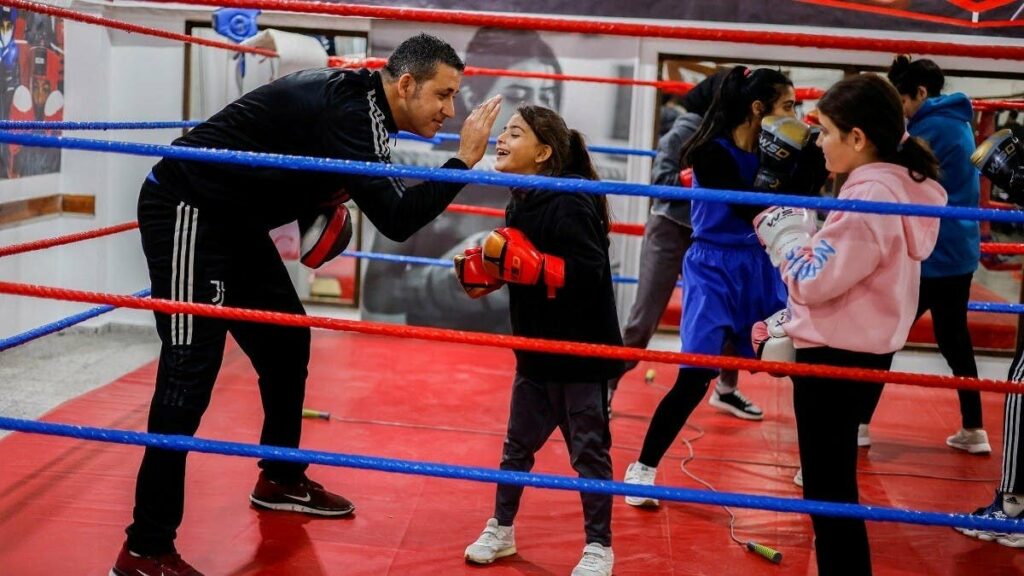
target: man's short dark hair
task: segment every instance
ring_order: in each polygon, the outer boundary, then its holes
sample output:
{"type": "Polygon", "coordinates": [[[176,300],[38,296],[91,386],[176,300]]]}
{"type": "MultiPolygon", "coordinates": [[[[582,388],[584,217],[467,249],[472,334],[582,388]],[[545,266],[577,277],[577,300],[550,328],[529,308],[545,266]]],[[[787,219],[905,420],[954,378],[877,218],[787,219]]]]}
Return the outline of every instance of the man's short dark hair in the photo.
{"type": "Polygon", "coordinates": [[[411,75],[418,83],[428,80],[434,76],[438,64],[445,64],[460,72],[464,71],[465,65],[453,48],[446,42],[428,34],[421,33],[402,42],[389,57],[383,71],[392,79],[396,79],[407,73],[411,75]]]}

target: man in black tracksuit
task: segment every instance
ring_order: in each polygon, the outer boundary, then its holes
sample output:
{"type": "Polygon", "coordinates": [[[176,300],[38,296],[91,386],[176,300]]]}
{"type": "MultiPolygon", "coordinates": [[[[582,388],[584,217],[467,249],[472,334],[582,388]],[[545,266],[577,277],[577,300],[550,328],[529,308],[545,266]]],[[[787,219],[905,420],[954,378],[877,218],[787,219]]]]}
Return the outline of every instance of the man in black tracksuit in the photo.
{"type": "MultiPolygon", "coordinates": [[[[427,181],[408,188],[398,179],[162,159],[143,183],[138,208],[141,235],[155,298],[300,314],[305,312],[268,231],[351,199],[385,236],[402,241],[442,212],[463,185],[427,181]]],[[[381,73],[322,68],[297,72],[248,93],[175,142],[177,146],[230,149],[390,163],[389,134],[403,129],[431,138],[453,114],[453,99],[459,87],[463,65],[451,46],[424,33],[400,44],[381,73]]],[[[310,352],[310,329],[220,320],[200,316],[155,314],[162,346],[147,430],[152,433],[194,435],[207,406],[223,356],[226,334],[230,332],[257,371],[265,416],[260,443],[293,448],[299,445],[304,389],[310,352]]],[[[132,526],[111,574],[200,574],[177,555],[173,542],[183,514],[186,452],[147,448],[139,472],[132,526]]],[[[323,516],[342,516],[355,510],[350,502],[306,478],[304,464],[262,460],[260,478],[250,498],[253,505],[263,509],[296,511],[323,516]]],[[[468,170],[481,159],[500,103],[496,98],[479,107],[465,122],[459,152],[443,167],[468,170]]]]}
{"type": "MultiPolygon", "coordinates": [[[[992,503],[973,512],[974,516],[989,519],[1007,519],[1024,520],[1024,415],[1024,393],[1008,393],[1004,401],[1004,428],[1001,479],[992,503]]],[[[1003,130],[991,136],[979,146],[971,160],[993,184],[1008,191],[1010,202],[1024,208],[1024,156],[1020,141],[1003,130]]],[[[956,528],[961,533],[987,541],[994,541],[1005,546],[1024,549],[1024,532],[1007,532],[966,528],[956,528]]],[[[1010,367],[1007,380],[1019,384],[1024,383],[1024,342],[1018,337],[1016,352],[1010,367]]]]}

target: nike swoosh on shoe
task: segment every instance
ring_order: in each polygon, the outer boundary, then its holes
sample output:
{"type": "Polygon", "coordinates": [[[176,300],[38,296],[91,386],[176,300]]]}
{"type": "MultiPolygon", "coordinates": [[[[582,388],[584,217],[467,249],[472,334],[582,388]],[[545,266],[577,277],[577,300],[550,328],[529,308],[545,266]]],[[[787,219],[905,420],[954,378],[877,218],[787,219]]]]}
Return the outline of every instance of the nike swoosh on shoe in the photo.
{"type": "Polygon", "coordinates": [[[308,492],[302,497],[289,494],[285,494],[286,497],[303,502],[308,502],[311,500],[311,496],[309,492],[308,492]]]}

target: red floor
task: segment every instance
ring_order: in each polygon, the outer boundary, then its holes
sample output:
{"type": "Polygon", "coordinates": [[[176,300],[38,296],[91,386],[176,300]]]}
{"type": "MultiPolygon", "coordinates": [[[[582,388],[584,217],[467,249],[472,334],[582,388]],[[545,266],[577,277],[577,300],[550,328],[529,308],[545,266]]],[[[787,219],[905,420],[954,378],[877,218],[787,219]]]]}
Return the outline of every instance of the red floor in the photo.
{"type": "MultiPolygon", "coordinates": [[[[258,513],[248,506],[247,495],[255,479],[255,463],[241,458],[197,454],[190,457],[186,514],[177,545],[185,558],[209,575],[451,575],[568,575],[583,545],[579,499],[572,493],[528,489],[517,525],[518,555],[485,569],[464,565],[461,551],[474,539],[492,510],[492,485],[314,466],[310,476],[352,499],[358,507],[355,518],[316,521],[290,513],[258,513]]],[[[501,448],[513,362],[509,351],[317,332],[314,343],[307,407],[332,412],[336,420],[306,420],[303,446],[307,448],[495,467],[501,448]]],[[[132,490],[142,448],[13,433],[0,442],[0,575],[106,575],[130,519],[132,490]]],[[[889,386],[872,429],[875,445],[863,453],[861,484],[864,503],[960,513],[989,502],[999,472],[999,459],[954,453],[942,439],[960,425],[954,392],[889,386]]],[[[669,503],[656,511],[634,510],[617,499],[614,514],[616,575],[814,574],[809,521],[803,516],[739,510],[738,535],[779,548],[786,555],[781,566],[773,565],[729,542],[727,515],[719,508],[669,503]]],[[[800,490],[790,482],[797,463],[789,381],[744,374],[742,388],[765,408],[768,417],[761,423],[742,422],[702,406],[692,419],[708,433],[694,444],[698,456],[689,468],[722,490],[797,497],[800,490]]],[[[950,529],[870,523],[875,575],[1024,574],[1024,553],[963,537],[950,529]]],[[[205,437],[248,442],[257,440],[261,414],[254,376],[246,358],[233,346],[227,354],[212,406],[199,433],[205,437]]],[[[143,430],[155,367],[150,365],[55,410],[46,420],[143,430]]],[[[628,376],[616,400],[613,455],[617,479],[636,456],[650,414],[673,375],[670,367],[660,365],[654,387],[643,383],[643,366],[628,376]]],[[[537,471],[571,474],[565,451],[557,434],[538,457],[537,471]]],[[[677,467],[686,449],[679,443],[664,462],[658,480],[669,484],[695,486],[677,467]]],[[[1000,445],[1001,397],[985,394],[986,423],[994,446],[1000,445]]]]}

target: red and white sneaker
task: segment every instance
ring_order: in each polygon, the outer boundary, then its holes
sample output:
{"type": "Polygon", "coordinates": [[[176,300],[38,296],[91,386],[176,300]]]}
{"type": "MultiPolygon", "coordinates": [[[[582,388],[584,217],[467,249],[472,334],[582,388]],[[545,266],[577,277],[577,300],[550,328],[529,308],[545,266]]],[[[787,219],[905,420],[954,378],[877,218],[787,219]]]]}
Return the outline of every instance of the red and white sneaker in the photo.
{"type": "Polygon", "coordinates": [[[126,543],[122,548],[114,565],[109,573],[110,576],[204,576],[182,559],[178,553],[173,553],[151,556],[138,555],[128,550],[126,543]]]}
{"type": "Polygon", "coordinates": [[[342,516],[350,514],[354,511],[354,505],[342,496],[326,491],[323,486],[304,477],[297,482],[285,484],[270,480],[261,472],[257,483],[250,497],[251,504],[259,508],[283,511],[292,511],[321,516],[342,516]]]}

